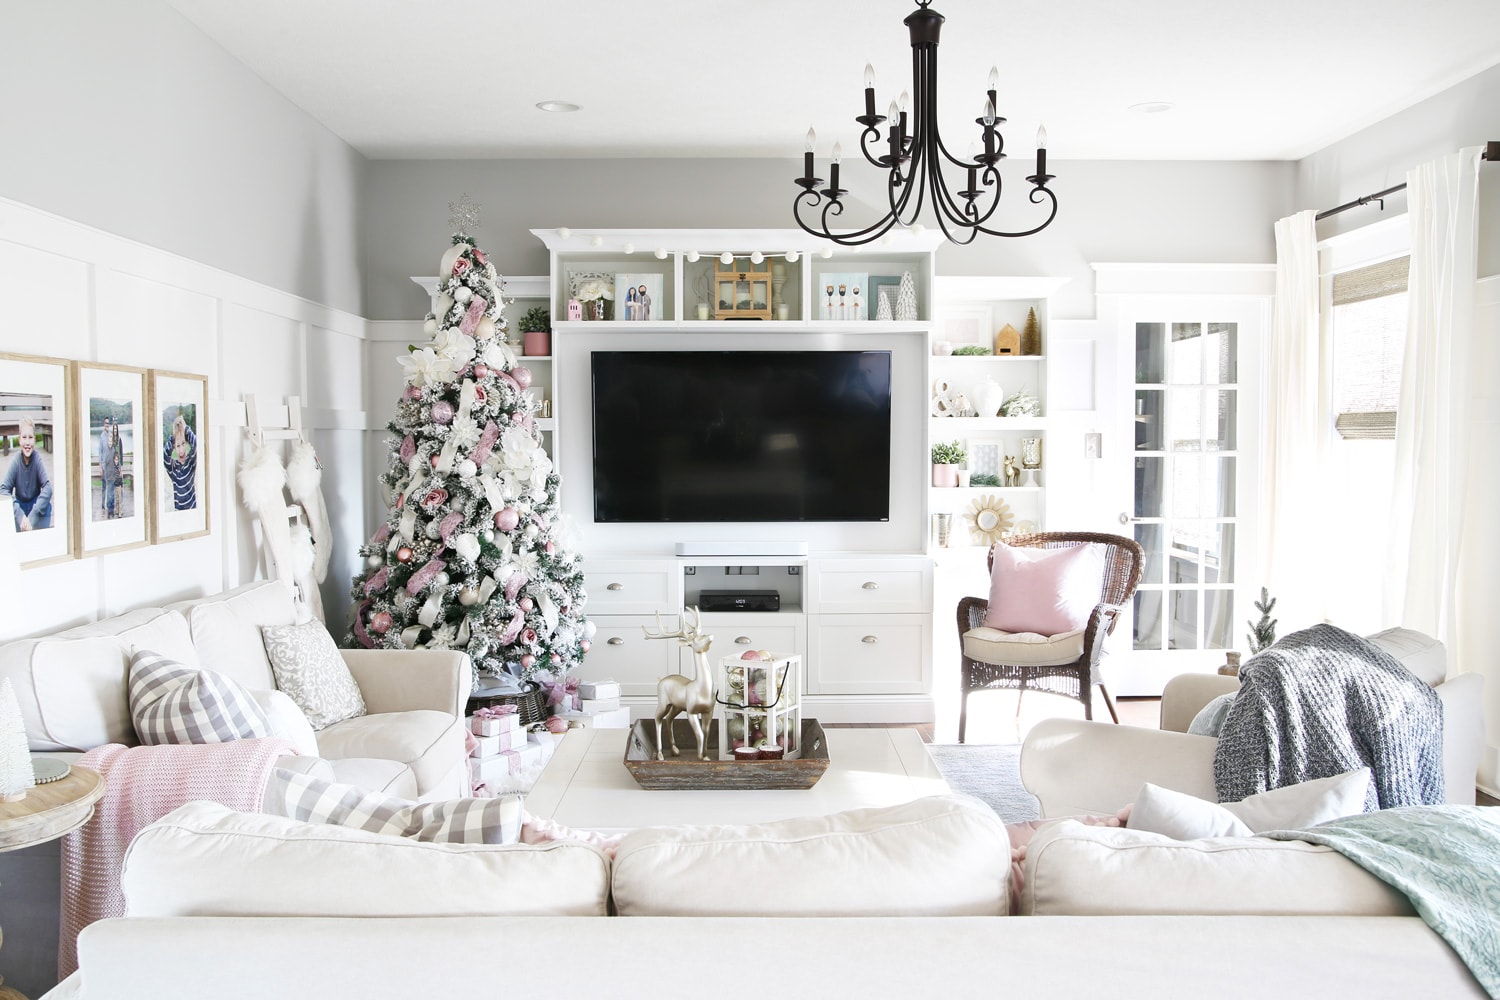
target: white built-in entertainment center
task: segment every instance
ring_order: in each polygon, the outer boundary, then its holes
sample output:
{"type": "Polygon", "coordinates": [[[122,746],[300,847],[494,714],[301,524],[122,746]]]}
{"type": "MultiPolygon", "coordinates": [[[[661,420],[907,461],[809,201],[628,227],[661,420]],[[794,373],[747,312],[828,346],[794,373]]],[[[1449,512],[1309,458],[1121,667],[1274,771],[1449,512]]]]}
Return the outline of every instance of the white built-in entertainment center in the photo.
{"type": "MultiPolygon", "coordinates": [[[[676,628],[679,609],[704,604],[704,592],[771,594],[776,610],[702,611],[701,626],[716,637],[710,659],[752,648],[804,655],[808,713],[829,722],[932,722],[933,628],[952,629],[950,605],[934,611],[934,569],[955,557],[982,566],[983,545],[962,531],[962,511],[972,499],[1002,494],[1039,528],[1044,525],[1043,487],[934,489],[929,458],[932,443],[960,436],[972,446],[988,440],[1000,453],[1013,454],[1020,434],[1042,434],[1044,420],[943,420],[933,417],[933,380],[945,377],[957,390],[997,374],[1008,390],[1023,384],[1046,399],[1046,358],[933,358],[934,343],[973,325],[978,343],[989,343],[1003,321],[1020,325],[1031,308],[1046,322],[1046,299],[1061,283],[1051,279],[937,279],[933,265],[941,234],[903,232],[865,249],[831,248],[797,230],[532,230],[550,252],[548,276],[506,278],[510,329],[528,308],[544,304],[552,318],[551,354],[520,359],[531,370],[543,437],[561,478],[560,503],[584,560],[589,617],[599,629],[579,674],[585,679],[615,679],[638,717],[653,707],[658,677],[690,668],[690,653],[674,642],[647,639],[641,626],[676,628]],[[889,501],[883,519],[596,520],[594,355],[612,352],[875,353],[889,358],[889,501]],[[567,318],[580,277],[634,276],[654,293],[650,320],[626,320],[621,301],[611,301],[612,318],[567,318]],[[953,512],[952,548],[935,549],[932,524],[934,512],[953,512]],[[871,283],[890,297],[891,319],[878,318],[871,283]],[[714,318],[750,305],[769,318],[714,318]],[[943,298],[946,282],[953,307],[945,322],[943,298]],[[907,275],[905,309],[894,308],[907,275]],[[856,294],[863,319],[850,319],[856,294]],[[858,292],[847,276],[865,277],[858,292]]],[[[637,392],[653,406],[676,405],[667,387],[644,380],[637,392]]]]}

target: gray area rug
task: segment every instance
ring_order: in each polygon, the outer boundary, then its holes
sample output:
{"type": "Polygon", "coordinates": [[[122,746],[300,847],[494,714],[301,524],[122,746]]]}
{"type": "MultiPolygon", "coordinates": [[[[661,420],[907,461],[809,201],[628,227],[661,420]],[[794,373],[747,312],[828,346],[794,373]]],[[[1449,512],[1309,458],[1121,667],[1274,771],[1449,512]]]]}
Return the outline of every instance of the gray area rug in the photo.
{"type": "Polygon", "coordinates": [[[1022,785],[1019,768],[1020,744],[931,744],[925,747],[941,774],[955,792],[970,795],[988,804],[1005,823],[1018,823],[1039,818],[1039,803],[1022,785]]]}

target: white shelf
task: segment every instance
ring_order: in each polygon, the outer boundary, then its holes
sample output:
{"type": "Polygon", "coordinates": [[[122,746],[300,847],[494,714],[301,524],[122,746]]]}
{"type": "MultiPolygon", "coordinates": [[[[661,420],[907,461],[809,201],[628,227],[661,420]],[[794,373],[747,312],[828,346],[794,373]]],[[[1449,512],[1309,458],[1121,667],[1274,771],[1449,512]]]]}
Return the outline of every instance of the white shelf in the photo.
{"type": "Polygon", "coordinates": [[[972,486],[966,487],[929,487],[932,492],[942,494],[954,494],[971,495],[981,493],[1019,494],[1024,493],[1041,493],[1047,488],[1043,486],[1019,486],[1015,487],[993,486],[972,486]]]}
{"type": "Polygon", "coordinates": [[[971,417],[929,417],[929,421],[934,437],[978,433],[997,433],[1011,431],[1045,430],[1047,426],[1046,417],[993,417],[989,418],[971,417]]]}
{"type": "Polygon", "coordinates": [[[553,360],[553,355],[524,355],[518,354],[517,359],[518,363],[523,364],[530,362],[549,362],[553,360]]]}
{"type": "Polygon", "coordinates": [[[872,335],[895,333],[928,333],[935,327],[931,321],[849,321],[789,320],[785,321],[769,320],[666,320],[649,322],[611,321],[562,321],[553,324],[553,332],[586,332],[590,330],[618,330],[622,328],[640,332],[655,330],[685,333],[720,333],[739,336],[748,330],[767,333],[782,332],[804,333],[813,330],[872,335]]]}
{"type": "Polygon", "coordinates": [[[950,355],[933,354],[932,358],[935,363],[988,364],[993,363],[1044,362],[1047,358],[1046,354],[1028,355],[950,355]]]}

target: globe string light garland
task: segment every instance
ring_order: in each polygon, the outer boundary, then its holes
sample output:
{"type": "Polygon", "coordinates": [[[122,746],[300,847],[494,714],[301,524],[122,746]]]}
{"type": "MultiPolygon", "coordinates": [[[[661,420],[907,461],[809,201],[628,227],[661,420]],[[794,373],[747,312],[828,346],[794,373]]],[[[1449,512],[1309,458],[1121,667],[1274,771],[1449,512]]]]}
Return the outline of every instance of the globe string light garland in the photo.
{"type": "Polygon", "coordinates": [[[1056,176],[1046,173],[1046,128],[1037,130],[1036,172],[1025,179],[1032,185],[1029,200],[1035,204],[1051,203],[1049,214],[1040,224],[1026,230],[1008,231],[987,226],[1001,202],[1002,184],[997,165],[1006,156],[998,127],[1007,120],[997,115],[998,68],[991,68],[984,112],[979,118],[981,151],[960,159],[951,154],[937,128],[937,49],[944,16],[928,8],[932,0],[917,0],[919,7],[903,21],[909,28],[913,53],[913,120],[908,124],[907,93],[891,103],[887,116],[875,115],[874,67],[865,66],[865,113],[854,120],[863,126],[859,147],[869,164],[887,170],[888,214],[864,229],[835,233],[829,223],[843,214],[845,189],[840,188],[841,144],[834,144],[827,187],[814,173],[815,130],[808,128],[803,174],[795,183],[803,189],[794,200],[794,216],[802,230],[841,245],[856,246],[876,241],[898,225],[920,231],[919,217],[929,195],[938,224],[949,241],[967,245],[980,233],[1003,237],[1025,237],[1042,231],[1057,217],[1057,198],[1046,184],[1056,176]],[[943,172],[945,163],[965,172],[966,185],[953,192],[943,172]],[[802,217],[805,207],[815,216],[812,225],[802,217]],[[886,137],[882,138],[880,125],[890,122],[886,137]],[[988,206],[980,204],[988,192],[988,206]]]}

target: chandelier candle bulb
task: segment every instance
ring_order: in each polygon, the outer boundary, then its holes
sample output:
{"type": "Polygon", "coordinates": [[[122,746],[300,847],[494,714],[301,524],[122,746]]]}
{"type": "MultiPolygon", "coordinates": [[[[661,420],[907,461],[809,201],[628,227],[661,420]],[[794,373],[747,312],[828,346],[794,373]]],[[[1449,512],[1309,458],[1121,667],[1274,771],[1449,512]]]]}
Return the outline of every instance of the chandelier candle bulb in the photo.
{"type": "Polygon", "coordinates": [[[875,119],[875,78],[873,66],[867,62],[864,72],[865,94],[865,116],[871,119],[875,119]]]}

